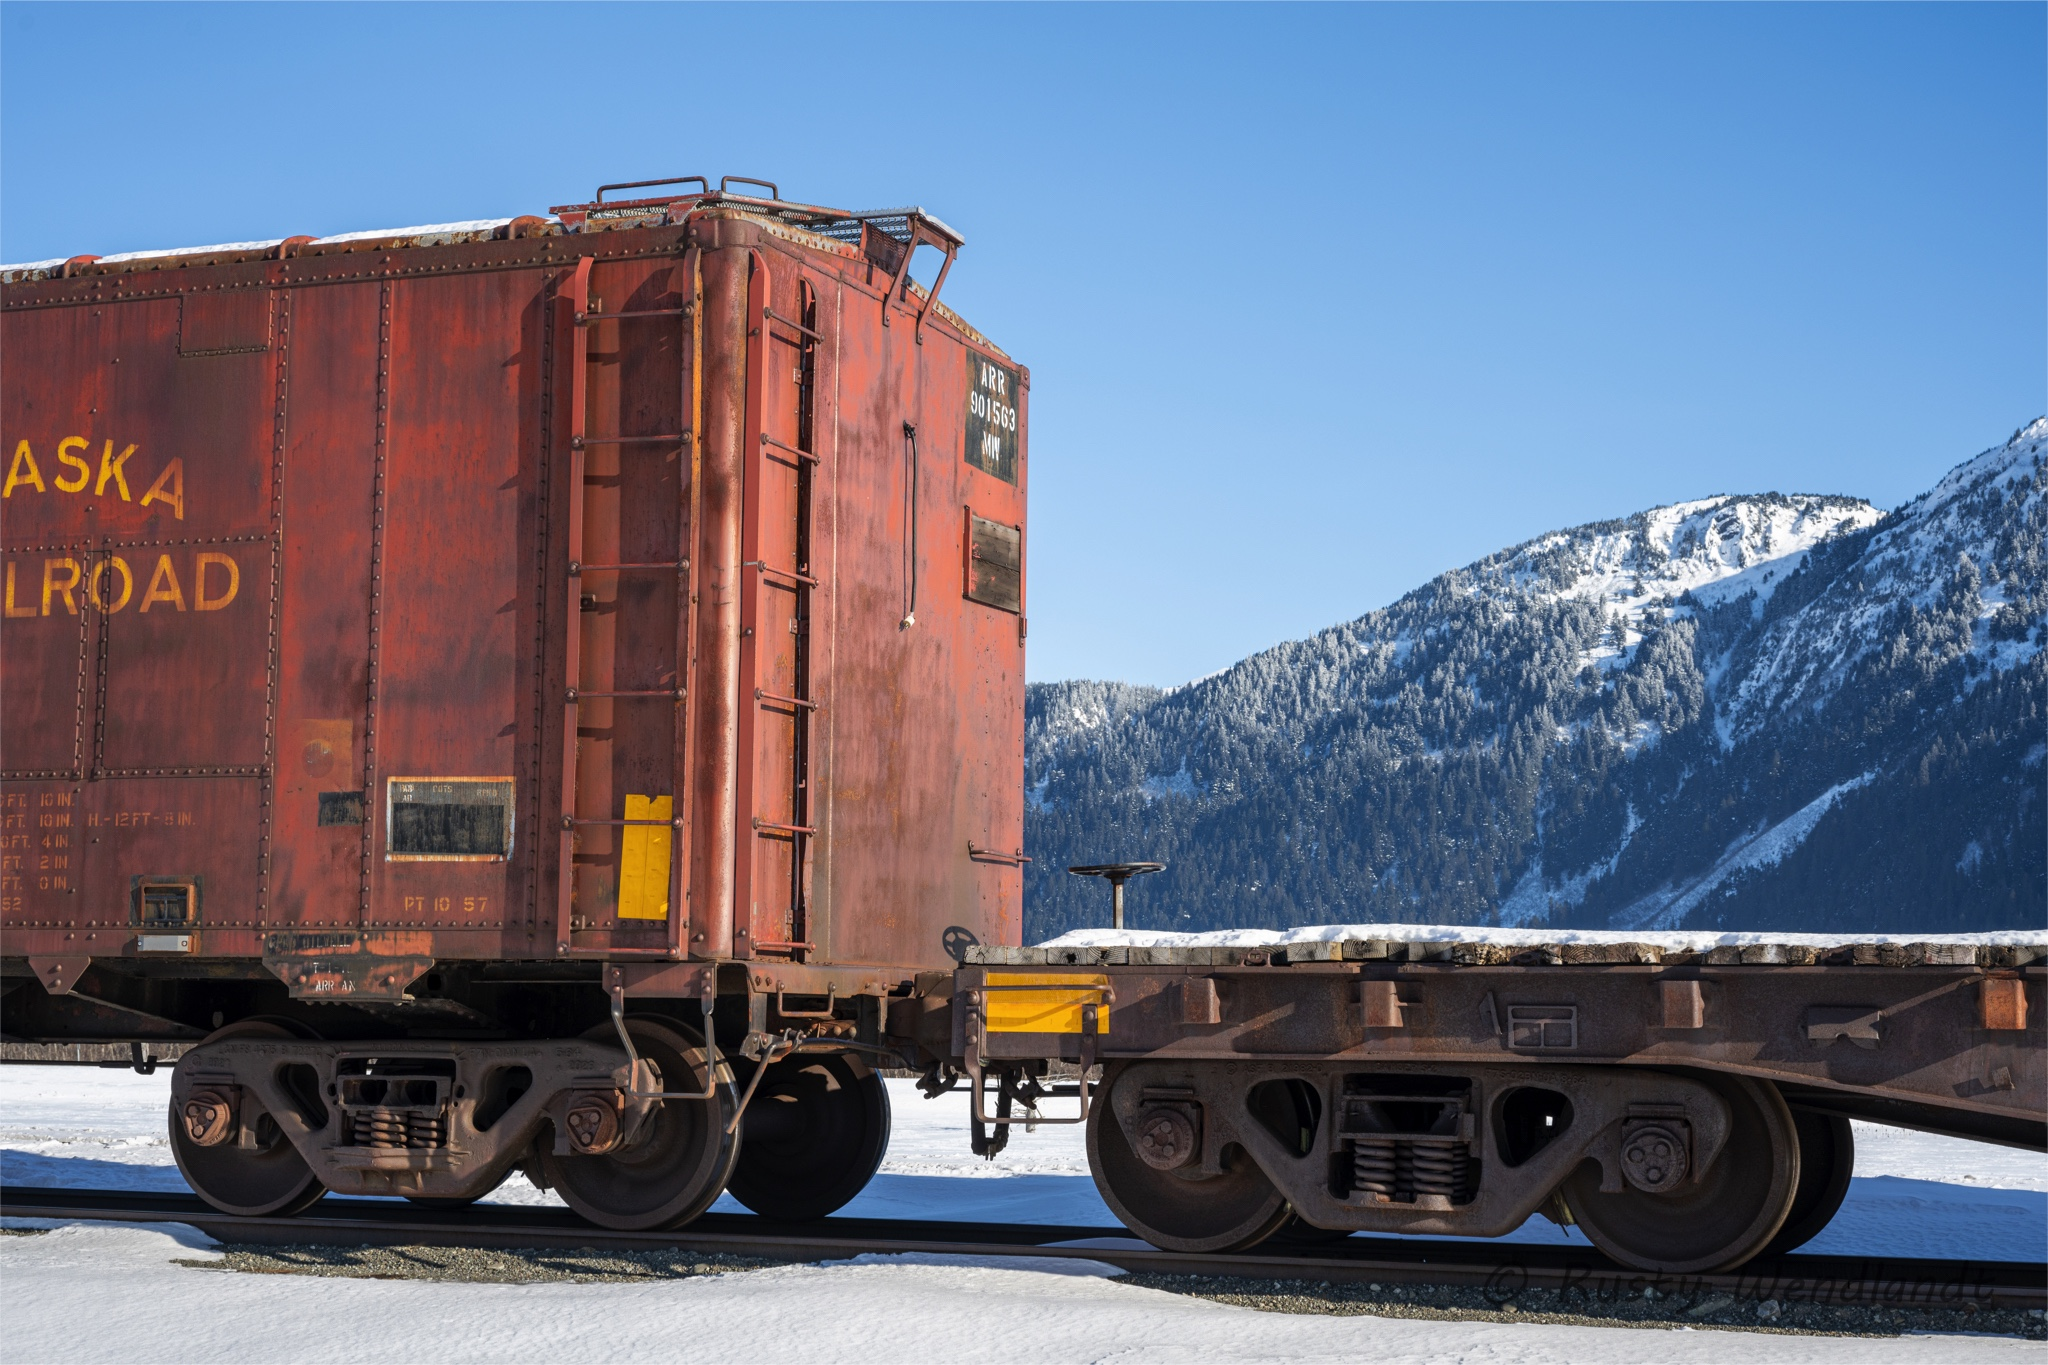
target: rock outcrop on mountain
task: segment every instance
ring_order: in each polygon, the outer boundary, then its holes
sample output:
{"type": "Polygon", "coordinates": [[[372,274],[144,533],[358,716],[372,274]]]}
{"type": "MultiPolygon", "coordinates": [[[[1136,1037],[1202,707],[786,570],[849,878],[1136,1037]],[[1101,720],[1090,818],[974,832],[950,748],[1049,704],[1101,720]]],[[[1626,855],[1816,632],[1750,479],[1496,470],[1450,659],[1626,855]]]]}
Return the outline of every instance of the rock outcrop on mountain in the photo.
{"type": "Polygon", "coordinates": [[[1151,858],[1169,866],[1130,890],[1132,923],[1174,930],[1363,922],[1907,932],[2039,927],[2048,921],[2048,813],[2043,803],[2048,654],[2048,419],[2040,419],[1888,515],[1855,498],[1774,494],[1705,498],[1543,536],[1437,578],[1383,610],[1258,654],[1214,676],[1170,690],[1085,681],[1032,685],[1027,697],[1026,933],[1034,939],[1105,922],[1104,888],[1063,873],[1069,864],[1151,858]]]}

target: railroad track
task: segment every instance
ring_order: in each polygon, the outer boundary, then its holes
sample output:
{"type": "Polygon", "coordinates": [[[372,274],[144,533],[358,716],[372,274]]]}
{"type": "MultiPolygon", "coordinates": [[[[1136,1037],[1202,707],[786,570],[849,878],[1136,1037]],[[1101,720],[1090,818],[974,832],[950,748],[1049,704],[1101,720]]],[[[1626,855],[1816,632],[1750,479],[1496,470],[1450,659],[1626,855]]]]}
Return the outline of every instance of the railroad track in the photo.
{"type": "Polygon", "coordinates": [[[1334,1282],[1455,1285],[1488,1289],[1504,1299],[1525,1289],[1545,1289],[1608,1298],[1656,1289],[1659,1294],[1729,1293],[1741,1298],[1887,1307],[2032,1309],[2048,1307],[2048,1266],[2039,1263],[1790,1255],[1723,1274],[1664,1276],[1623,1268],[1589,1248],[1495,1242],[1354,1237],[1318,1245],[1271,1245],[1226,1255],[1177,1254],[1146,1246],[1120,1227],[977,1223],[835,1217],[805,1224],[780,1223],[751,1215],[707,1214],[681,1229],[639,1233],[607,1231],[585,1223],[564,1208],[488,1204],[450,1210],[376,1199],[328,1198],[294,1218],[255,1218],[221,1214],[190,1194],[0,1186],[0,1214],[21,1217],[189,1224],[224,1242],[266,1245],[423,1245],[508,1248],[678,1249],[800,1261],[841,1259],[861,1254],[925,1253],[1100,1261],[1134,1273],[1334,1282]]]}

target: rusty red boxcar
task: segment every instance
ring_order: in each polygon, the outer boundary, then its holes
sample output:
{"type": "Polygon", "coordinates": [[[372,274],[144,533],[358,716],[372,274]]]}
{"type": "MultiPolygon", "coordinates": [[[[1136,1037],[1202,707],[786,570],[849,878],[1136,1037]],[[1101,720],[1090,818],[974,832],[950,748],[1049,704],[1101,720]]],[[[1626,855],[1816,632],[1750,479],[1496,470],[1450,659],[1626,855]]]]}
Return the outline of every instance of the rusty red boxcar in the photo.
{"type": "Polygon", "coordinates": [[[0,665],[5,861],[0,893],[10,1038],[216,1039],[214,1069],[181,1086],[172,1135],[187,1176],[223,1208],[284,1209],[331,1188],[468,1197],[498,1181],[547,1126],[555,1183],[593,1218],[628,1227],[685,1217],[749,1171],[720,1120],[630,1143],[665,1095],[710,1094],[730,1068],[700,1037],[707,1010],[749,1071],[787,1020],[836,1047],[784,1087],[858,1096],[822,1153],[794,1129],[761,1206],[813,1213],[859,1189],[887,1134],[878,1086],[858,1060],[913,977],[1020,934],[1028,372],[939,300],[961,238],[919,208],[857,214],[785,202],[771,184],[693,179],[603,187],[595,201],[504,222],[59,263],[14,272],[4,288],[4,663],[0,665]],[[629,994],[672,1002],[642,1039],[606,1022],[629,994]],[[629,1147],[638,1184],[615,1189],[629,1147]]]}

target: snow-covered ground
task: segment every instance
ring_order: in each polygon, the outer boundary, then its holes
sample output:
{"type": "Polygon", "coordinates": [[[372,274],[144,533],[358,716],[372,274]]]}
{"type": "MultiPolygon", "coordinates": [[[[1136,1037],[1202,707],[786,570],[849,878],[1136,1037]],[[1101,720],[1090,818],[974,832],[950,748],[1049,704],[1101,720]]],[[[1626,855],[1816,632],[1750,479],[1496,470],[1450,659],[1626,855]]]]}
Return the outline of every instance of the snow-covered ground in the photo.
{"type": "MultiPolygon", "coordinates": [[[[876,1258],[649,1284],[487,1285],[218,1274],[197,1284],[177,1259],[207,1259],[210,1242],[185,1228],[67,1225],[43,1236],[0,1240],[6,1303],[4,1360],[370,1360],[902,1359],[908,1350],[963,1360],[1304,1360],[1619,1361],[1876,1360],[2044,1359],[2043,1347],[2004,1338],[1852,1339],[1677,1330],[1646,1338],[1635,1329],[1266,1314],[1117,1283],[1103,1265],[1022,1263],[994,1258],[876,1258]],[[153,1306],[151,1311],[104,1312],[110,1303],[153,1306]]],[[[2048,1260],[2048,1157],[1858,1123],[1857,1175],[1842,1213],[1809,1252],[2048,1260]]],[[[964,1095],[925,1101],[908,1081],[891,1081],[895,1134],[881,1174],[844,1214],[1113,1226],[1089,1176],[1077,1127],[1019,1131],[994,1163],[968,1152],[964,1095]]],[[[183,1190],[163,1135],[169,1077],[79,1068],[0,1066],[0,1178],[9,1184],[183,1190]]],[[[517,1177],[493,1197],[510,1202],[552,1201],[517,1177]]],[[[1518,1240],[1577,1240],[1538,1218],[1516,1234],[1518,1240]]]]}
{"type": "Polygon", "coordinates": [[[0,1257],[8,1298],[5,1357],[10,1361],[233,1362],[775,1361],[1140,1362],[1503,1362],[1592,1365],[1657,1359],[1661,1365],[1739,1365],[1744,1362],[2039,1362],[2048,1348],[2012,1338],[1955,1335],[1894,1338],[1797,1336],[1685,1329],[1671,1331],[1266,1313],[1119,1283],[1110,1267],[1091,1262],[1022,1265],[994,1258],[906,1256],[777,1268],[643,1284],[477,1284],[217,1273],[172,1262],[208,1259],[210,1243],[188,1229],[73,1225],[39,1237],[6,1239],[0,1257]]]}

